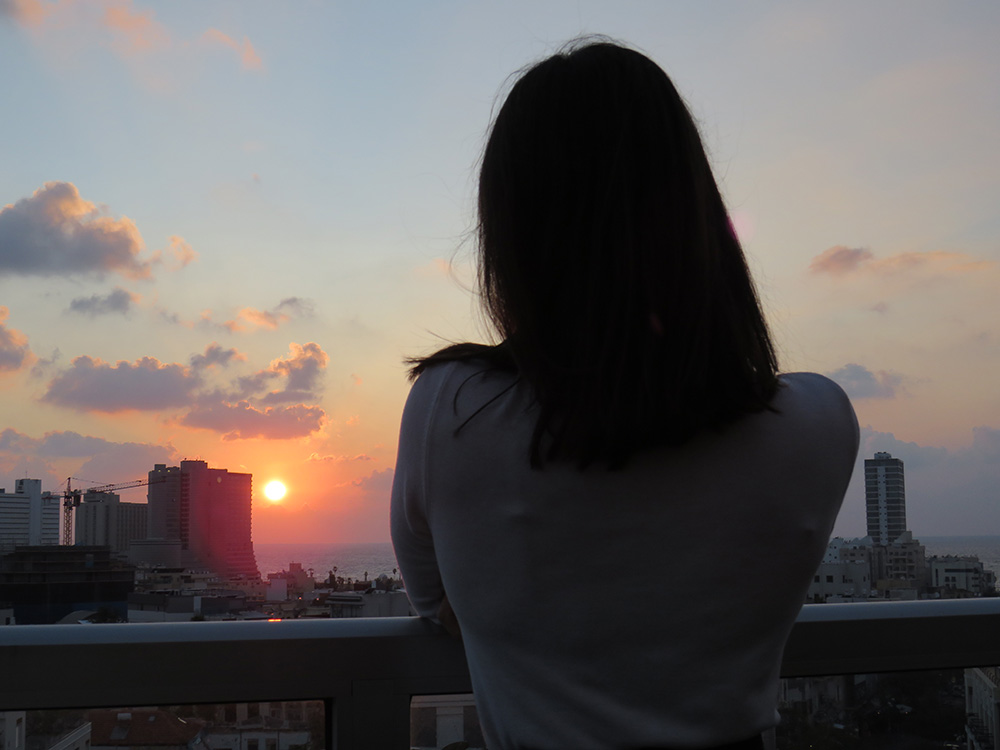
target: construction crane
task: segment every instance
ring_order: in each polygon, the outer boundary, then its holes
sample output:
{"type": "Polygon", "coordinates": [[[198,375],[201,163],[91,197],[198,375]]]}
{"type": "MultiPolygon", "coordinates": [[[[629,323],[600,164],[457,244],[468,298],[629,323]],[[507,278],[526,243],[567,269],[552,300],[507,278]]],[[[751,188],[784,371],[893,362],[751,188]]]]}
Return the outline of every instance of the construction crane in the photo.
{"type": "Polygon", "coordinates": [[[83,490],[70,488],[73,477],[67,477],[65,490],[63,494],[63,546],[69,546],[73,544],[72,536],[73,532],[73,511],[81,505],[83,495],[90,493],[109,493],[164,481],[164,477],[136,480],[127,482],[98,485],[83,490]]]}

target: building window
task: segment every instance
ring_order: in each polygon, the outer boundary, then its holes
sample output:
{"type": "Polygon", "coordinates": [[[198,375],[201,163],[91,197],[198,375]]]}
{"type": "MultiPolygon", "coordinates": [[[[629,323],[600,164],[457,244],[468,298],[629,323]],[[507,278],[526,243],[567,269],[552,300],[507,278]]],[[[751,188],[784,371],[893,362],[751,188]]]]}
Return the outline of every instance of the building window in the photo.
{"type": "Polygon", "coordinates": [[[826,578],[826,582],[829,583],[833,583],[833,575],[827,575],[826,578]]]}
{"type": "Polygon", "coordinates": [[[247,745],[246,750],[258,750],[259,742],[257,739],[247,739],[247,745]]]}

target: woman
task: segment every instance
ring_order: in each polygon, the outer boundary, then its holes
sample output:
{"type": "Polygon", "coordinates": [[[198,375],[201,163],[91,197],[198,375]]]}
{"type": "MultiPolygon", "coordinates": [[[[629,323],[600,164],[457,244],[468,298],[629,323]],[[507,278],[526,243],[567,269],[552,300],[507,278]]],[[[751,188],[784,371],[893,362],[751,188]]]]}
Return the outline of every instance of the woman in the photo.
{"type": "Polygon", "coordinates": [[[775,701],[782,648],[822,555],[850,477],[858,445],[858,426],[848,399],[834,383],[814,373],[778,375],[775,354],[750,275],[709,166],[696,126],[665,72],[642,54],[604,41],[570,48],[528,69],[512,88],[490,132],[479,179],[479,265],[482,301],[500,344],[456,344],[414,363],[414,385],[403,416],[392,503],[392,537],[411,603],[422,617],[457,621],[463,637],[483,731],[491,748],[761,747],[760,733],[776,723],[775,701]]]}

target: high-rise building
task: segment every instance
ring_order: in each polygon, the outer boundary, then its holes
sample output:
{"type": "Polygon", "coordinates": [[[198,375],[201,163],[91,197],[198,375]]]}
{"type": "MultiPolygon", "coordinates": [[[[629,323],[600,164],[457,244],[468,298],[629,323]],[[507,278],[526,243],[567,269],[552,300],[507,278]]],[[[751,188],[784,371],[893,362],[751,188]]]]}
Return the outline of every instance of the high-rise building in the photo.
{"type": "Polygon", "coordinates": [[[148,504],[122,502],[117,494],[106,492],[94,492],[88,491],[83,496],[81,505],[76,509],[75,544],[87,546],[109,546],[114,553],[128,553],[131,541],[145,539],[147,534],[148,520],[148,504]]]}
{"type": "Polygon", "coordinates": [[[0,489],[0,555],[12,552],[15,546],[40,545],[58,545],[61,497],[41,492],[41,479],[16,479],[14,493],[7,493],[5,489],[0,489]]]}
{"type": "Polygon", "coordinates": [[[178,468],[157,463],[149,474],[148,499],[148,540],[179,543],[181,560],[186,564],[206,567],[220,576],[259,578],[251,537],[251,503],[252,475],[208,467],[204,460],[183,460],[178,468]]]}
{"type": "Polygon", "coordinates": [[[894,458],[887,452],[876,452],[873,459],[865,459],[865,483],[867,526],[867,533],[876,545],[886,546],[898,539],[907,530],[905,500],[904,475],[904,465],[902,459],[894,458]]]}

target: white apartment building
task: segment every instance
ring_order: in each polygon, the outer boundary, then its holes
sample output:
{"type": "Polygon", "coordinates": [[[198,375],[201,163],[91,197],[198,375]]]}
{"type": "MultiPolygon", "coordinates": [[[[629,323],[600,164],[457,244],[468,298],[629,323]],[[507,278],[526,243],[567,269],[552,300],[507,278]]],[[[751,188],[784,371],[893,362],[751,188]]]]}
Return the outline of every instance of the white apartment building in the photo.
{"type": "Polygon", "coordinates": [[[5,488],[0,488],[0,555],[12,552],[16,546],[37,545],[58,545],[60,540],[60,519],[61,497],[47,493],[43,494],[41,490],[41,479],[16,479],[14,493],[7,493],[5,488]]]}
{"type": "Polygon", "coordinates": [[[978,558],[972,557],[942,556],[929,557],[928,563],[932,588],[937,588],[968,592],[975,595],[981,595],[993,592],[995,585],[995,577],[991,571],[985,569],[982,562],[978,558]]]}
{"type": "Polygon", "coordinates": [[[871,592],[870,567],[865,561],[825,561],[820,564],[809,587],[806,601],[811,602],[824,602],[866,600],[871,592]]]}
{"type": "Polygon", "coordinates": [[[127,554],[132,541],[145,539],[147,534],[148,506],[144,503],[135,503],[121,502],[119,496],[113,493],[87,492],[83,497],[82,503],[76,508],[75,541],[77,545],[92,546],[109,546],[113,552],[122,555],[127,554]]]}

